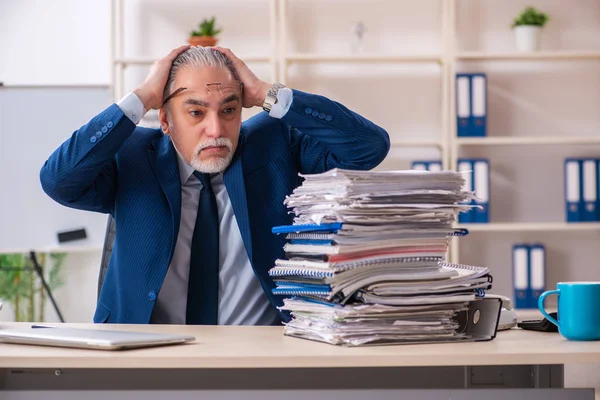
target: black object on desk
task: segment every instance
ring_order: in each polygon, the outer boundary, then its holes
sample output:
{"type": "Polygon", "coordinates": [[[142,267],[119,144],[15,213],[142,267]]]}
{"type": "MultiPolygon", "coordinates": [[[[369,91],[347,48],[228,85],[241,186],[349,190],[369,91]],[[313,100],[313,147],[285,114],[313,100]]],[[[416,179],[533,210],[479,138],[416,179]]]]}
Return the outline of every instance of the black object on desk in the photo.
{"type": "MultiPolygon", "coordinates": [[[[558,332],[558,327],[545,318],[539,320],[525,320],[518,323],[517,326],[523,329],[530,330],[546,332],[558,332]]],[[[548,314],[555,319],[557,319],[557,312],[553,312],[548,314]]]]}

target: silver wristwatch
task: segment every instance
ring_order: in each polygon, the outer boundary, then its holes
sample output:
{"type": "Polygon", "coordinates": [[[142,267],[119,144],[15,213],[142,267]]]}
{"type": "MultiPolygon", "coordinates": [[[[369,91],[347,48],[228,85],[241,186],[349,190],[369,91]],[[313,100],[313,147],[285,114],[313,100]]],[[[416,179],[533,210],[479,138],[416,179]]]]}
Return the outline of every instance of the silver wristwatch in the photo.
{"type": "Polygon", "coordinates": [[[273,105],[277,102],[277,98],[278,92],[280,89],[285,87],[284,85],[279,83],[274,83],[276,84],[273,84],[268,92],[266,97],[263,103],[263,109],[268,112],[270,112],[272,108],[273,105]]]}

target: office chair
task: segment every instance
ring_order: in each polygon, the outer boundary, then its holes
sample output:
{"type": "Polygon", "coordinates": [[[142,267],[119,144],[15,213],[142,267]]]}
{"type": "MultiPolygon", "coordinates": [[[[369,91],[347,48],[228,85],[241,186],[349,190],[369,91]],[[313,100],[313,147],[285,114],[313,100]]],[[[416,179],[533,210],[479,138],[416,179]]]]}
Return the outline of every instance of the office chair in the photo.
{"type": "Polygon", "coordinates": [[[98,283],[97,296],[99,297],[101,290],[105,277],[113,247],[114,242],[116,234],[116,225],[115,221],[113,217],[109,215],[106,228],[105,237],[101,262],[98,279],[98,283]]]}

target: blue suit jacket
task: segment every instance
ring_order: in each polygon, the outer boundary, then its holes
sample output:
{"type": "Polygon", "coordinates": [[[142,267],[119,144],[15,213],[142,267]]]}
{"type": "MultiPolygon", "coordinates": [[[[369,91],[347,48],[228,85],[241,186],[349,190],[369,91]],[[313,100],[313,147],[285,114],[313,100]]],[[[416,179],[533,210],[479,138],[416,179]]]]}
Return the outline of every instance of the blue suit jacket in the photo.
{"type": "MultiPolygon", "coordinates": [[[[127,323],[149,323],[157,295],[160,290],[175,248],[180,219],[181,187],[175,150],[169,138],[161,130],[136,127],[115,103],[77,130],[52,154],[41,169],[40,177],[43,190],[58,203],[73,208],[111,214],[116,220],[116,236],[113,251],[94,317],[94,322],[127,323]]],[[[232,162],[224,174],[224,180],[252,267],[272,305],[279,306],[282,300],[271,293],[273,284],[268,272],[277,258],[283,257],[284,237],[270,233],[273,226],[291,224],[293,217],[282,202],[301,182],[298,173],[320,173],[336,167],[366,170],[377,166],[389,152],[389,138],[386,131],[340,104],[321,96],[294,90],[291,107],[282,119],[274,119],[264,111],[242,123],[238,147],[232,162]]]]}

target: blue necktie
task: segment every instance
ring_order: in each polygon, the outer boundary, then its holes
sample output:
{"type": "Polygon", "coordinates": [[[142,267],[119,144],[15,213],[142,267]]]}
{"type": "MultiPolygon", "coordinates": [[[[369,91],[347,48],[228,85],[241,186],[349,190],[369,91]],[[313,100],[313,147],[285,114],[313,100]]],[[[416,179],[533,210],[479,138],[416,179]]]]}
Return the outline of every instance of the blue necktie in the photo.
{"type": "Polygon", "coordinates": [[[197,216],[192,240],[186,315],[186,324],[217,325],[218,306],[219,268],[219,226],[217,205],[208,174],[205,174],[195,171],[194,175],[200,180],[203,186],[200,193],[197,216]]]}

